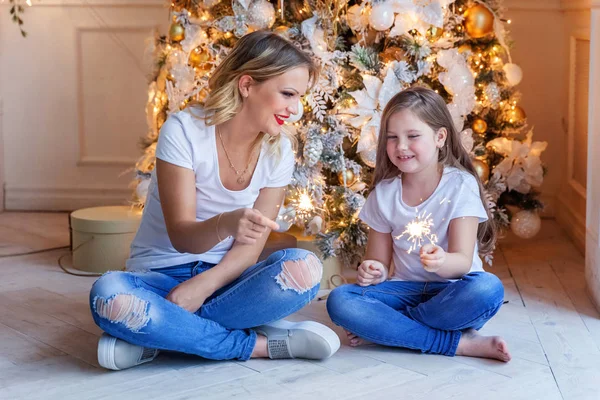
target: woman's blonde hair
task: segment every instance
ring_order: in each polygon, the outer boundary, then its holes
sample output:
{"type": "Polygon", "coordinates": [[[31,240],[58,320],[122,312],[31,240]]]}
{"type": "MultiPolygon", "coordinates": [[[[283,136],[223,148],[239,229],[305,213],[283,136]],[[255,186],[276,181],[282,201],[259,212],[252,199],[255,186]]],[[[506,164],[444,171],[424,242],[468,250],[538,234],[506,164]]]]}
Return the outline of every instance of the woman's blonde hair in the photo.
{"type": "Polygon", "coordinates": [[[472,163],[469,155],[461,143],[460,136],[454,125],[453,120],[444,100],[441,96],[432,90],[421,87],[412,87],[397,94],[388,102],[382,114],[378,143],[373,183],[373,187],[383,180],[397,176],[401,171],[392,163],[387,154],[387,133],[389,121],[392,115],[403,110],[409,110],[430,127],[434,132],[438,132],[441,128],[446,128],[447,136],[444,145],[439,151],[438,162],[444,165],[455,167],[473,175],[478,184],[482,202],[489,219],[483,223],[479,224],[477,236],[480,254],[486,255],[491,254],[495,246],[497,235],[497,227],[486,201],[483,185],[472,163]]]}
{"type": "MultiPolygon", "coordinates": [[[[206,115],[205,120],[208,125],[216,125],[232,119],[241,109],[243,100],[238,86],[240,77],[248,74],[255,82],[261,83],[297,67],[307,67],[309,74],[310,81],[313,85],[319,73],[318,67],[313,61],[310,56],[279,35],[268,31],[256,31],[242,37],[218,66],[209,80],[209,94],[203,106],[206,115]]],[[[262,135],[268,147],[268,153],[274,154],[279,157],[279,144],[280,136],[262,135]]],[[[296,138],[285,129],[281,132],[291,141],[294,148],[296,147],[296,138]]]]}

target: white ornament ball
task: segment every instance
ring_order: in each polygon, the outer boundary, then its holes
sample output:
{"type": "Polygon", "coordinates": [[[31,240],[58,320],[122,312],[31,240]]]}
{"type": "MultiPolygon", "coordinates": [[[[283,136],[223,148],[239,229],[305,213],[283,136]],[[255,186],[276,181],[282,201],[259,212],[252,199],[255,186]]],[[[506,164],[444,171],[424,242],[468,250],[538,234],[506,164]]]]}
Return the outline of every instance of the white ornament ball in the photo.
{"type": "Polygon", "coordinates": [[[151,180],[149,179],[144,179],[139,182],[136,188],[136,194],[138,198],[139,198],[141,202],[145,202],[145,200],[147,196],[149,185],[151,180]]]}
{"type": "Polygon", "coordinates": [[[296,114],[292,114],[285,120],[289,123],[294,123],[298,121],[302,118],[303,114],[304,106],[300,100],[298,100],[298,113],[296,114]]]}
{"type": "Polygon", "coordinates": [[[390,4],[384,3],[378,3],[373,6],[369,18],[369,23],[375,30],[382,31],[386,30],[392,27],[394,20],[394,14],[393,9],[390,4]]]}
{"type": "Polygon", "coordinates": [[[360,155],[361,160],[368,166],[372,168],[374,168],[376,164],[376,155],[377,151],[376,148],[374,148],[369,150],[365,150],[359,153],[360,155]]]}
{"type": "Polygon", "coordinates": [[[514,86],[520,83],[523,75],[522,70],[518,65],[512,63],[508,63],[503,66],[503,70],[505,73],[507,81],[510,86],[514,86]]]}
{"type": "Polygon", "coordinates": [[[511,220],[510,226],[513,233],[517,236],[524,239],[528,239],[532,238],[537,235],[540,230],[541,226],[541,219],[537,212],[529,210],[521,210],[514,215],[511,220]]]}
{"type": "Polygon", "coordinates": [[[260,30],[261,29],[266,29],[272,27],[275,21],[275,10],[272,4],[266,0],[255,0],[248,6],[248,26],[254,29],[260,30]]]}

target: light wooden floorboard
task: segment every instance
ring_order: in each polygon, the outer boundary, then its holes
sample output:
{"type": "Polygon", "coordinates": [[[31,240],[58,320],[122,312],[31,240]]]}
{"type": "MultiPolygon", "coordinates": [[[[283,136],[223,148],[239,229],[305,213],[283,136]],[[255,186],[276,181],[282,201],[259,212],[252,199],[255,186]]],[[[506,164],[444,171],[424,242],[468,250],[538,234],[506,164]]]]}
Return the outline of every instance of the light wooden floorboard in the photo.
{"type": "Polygon", "coordinates": [[[316,300],[288,319],[293,320],[313,319],[329,326],[341,337],[343,346],[333,358],[323,361],[288,360],[212,361],[193,356],[164,352],[153,362],[128,370],[116,372],[103,370],[96,363],[96,343],[101,332],[89,314],[88,293],[95,278],[66,275],[56,263],[66,249],[15,257],[1,257],[6,255],[68,245],[68,213],[5,213],[0,215],[0,367],[0,399],[197,399],[363,399],[541,399],[597,399],[600,379],[600,315],[585,292],[584,259],[553,221],[543,220],[544,227],[537,238],[526,242],[509,235],[500,242],[491,271],[504,282],[506,304],[482,330],[483,334],[503,336],[508,344],[514,359],[509,364],[474,358],[425,355],[415,351],[370,345],[350,349],[341,328],[333,325],[326,312],[326,302],[316,300]]]}

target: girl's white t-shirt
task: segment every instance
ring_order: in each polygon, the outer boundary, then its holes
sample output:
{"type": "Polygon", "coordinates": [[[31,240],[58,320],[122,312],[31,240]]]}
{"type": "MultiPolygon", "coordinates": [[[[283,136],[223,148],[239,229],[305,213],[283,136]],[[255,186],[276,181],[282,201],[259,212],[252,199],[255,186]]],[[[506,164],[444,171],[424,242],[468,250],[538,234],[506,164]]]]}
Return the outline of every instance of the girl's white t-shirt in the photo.
{"type": "MultiPolygon", "coordinates": [[[[195,174],[196,198],[196,221],[203,221],[211,218],[218,214],[241,208],[252,208],[262,188],[271,187],[284,187],[289,184],[294,170],[295,158],[290,140],[282,136],[280,142],[280,158],[270,155],[264,143],[261,149],[257,165],[248,188],[238,191],[232,191],[225,188],[220,179],[217,152],[217,144],[214,126],[207,126],[202,118],[203,112],[200,108],[188,108],[182,111],[172,114],[162,126],[156,149],[156,158],[181,167],[193,170],[195,174]]],[[[234,241],[233,237],[228,237],[203,254],[180,253],[172,245],[168,235],[160,201],[155,171],[153,170],[140,226],[132,243],[130,257],[125,264],[128,270],[150,269],[173,266],[195,261],[201,261],[217,264],[232,246],[234,241]]]]}
{"type": "MultiPolygon", "coordinates": [[[[427,272],[420,261],[418,240],[411,239],[410,233],[419,232],[412,229],[415,225],[410,223],[420,222],[418,226],[430,230],[429,235],[421,235],[422,245],[432,242],[428,239],[433,235],[437,236],[436,244],[448,252],[448,231],[450,220],[463,217],[478,217],[480,223],[488,219],[480,194],[478,184],[474,176],[467,172],[453,167],[445,167],[440,182],[432,195],[417,207],[407,206],[402,199],[402,181],[400,176],[381,181],[370,194],[358,217],[376,231],[391,234],[393,239],[393,252],[394,274],[392,278],[396,280],[429,282],[430,281],[450,281],[434,273],[427,272]]],[[[476,244],[470,271],[483,271],[482,261],[478,254],[478,248],[476,244]]]]}

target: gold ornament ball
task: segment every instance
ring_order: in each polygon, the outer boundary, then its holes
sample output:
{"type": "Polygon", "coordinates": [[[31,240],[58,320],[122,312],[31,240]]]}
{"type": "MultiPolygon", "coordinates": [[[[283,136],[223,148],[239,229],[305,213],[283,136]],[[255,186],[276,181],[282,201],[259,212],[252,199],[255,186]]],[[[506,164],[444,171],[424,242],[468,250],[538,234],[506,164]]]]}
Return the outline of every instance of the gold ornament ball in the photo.
{"type": "Polygon", "coordinates": [[[485,161],[477,159],[476,159],[474,160],[473,161],[473,165],[479,177],[482,182],[486,182],[488,180],[490,172],[489,167],[485,161]]]}
{"type": "Polygon", "coordinates": [[[509,112],[509,117],[512,121],[514,123],[522,123],[526,118],[527,117],[525,112],[521,107],[517,106],[514,106],[516,107],[509,112]]]}
{"type": "Polygon", "coordinates": [[[472,124],[472,128],[475,133],[481,134],[485,133],[487,129],[487,125],[486,121],[480,118],[478,118],[474,120],[472,124]]]}
{"type": "Polygon", "coordinates": [[[171,24],[169,31],[169,36],[170,40],[174,42],[178,42],[182,41],[185,37],[185,28],[180,24],[176,22],[175,22],[171,24]]]}
{"type": "Polygon", "coordinates": [[[387,48],[380,54],[380,58],[383,63],[386,63],[396,61],[400,61],[405,56],[405,52],[401,48],[393,46],[387,48]]]}
{"type": "Polygon", "coordinates": [[[434,26],[432,26],[427,30],[426,35],[427,39],[431,42],[433,42],[442,37],[443,33],[444,33],[443,28],[438,27],[434,26]]]}
{"type": "Polygon", "coordinates": [[[190,53],[188,61],[191,66],[194,67],[199,67],[203,64],[210,60],[210,56],[208,52],[202,49],[198,48],[196,48],[190,53]]]}
{"type": "MultiPolygon", "coordinates": [[[[346,186],[350,186],[354,184],[356,182],[357,178],[357,177],[352,170],[348,169],[345,170],[346,182],[346,186]]],[[[338,173],[338,178],[340,185],[344,185],[344,171],[342,171],[338,173]]]]}
{"type": "Polygon", "coordinates": [[[476,39],[481,38],[493,32],[494,30],[494,15],[488,8],[480,4],[478,4],[466,10],[464,16],[465,20],[464,21],[465,29],[469,36],[476,39]]]}

